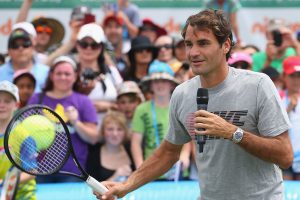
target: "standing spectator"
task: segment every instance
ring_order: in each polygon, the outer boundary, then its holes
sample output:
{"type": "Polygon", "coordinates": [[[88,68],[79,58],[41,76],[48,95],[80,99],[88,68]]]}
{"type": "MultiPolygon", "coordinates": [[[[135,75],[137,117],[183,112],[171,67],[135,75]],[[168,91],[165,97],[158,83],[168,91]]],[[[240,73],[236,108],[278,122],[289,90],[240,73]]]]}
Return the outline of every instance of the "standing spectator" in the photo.
{"type": "Polygon", "coordinates": [[[35,92],[40,92],[43,87],[49,71],[49,67],[36,61],[34,57],[34,49],[32,41],[28,33],[21,29],[15,29],[10,35],[8,41],[8,53],[10,57],[10,60],[0,67],[0,80],[7,80],[11,82],[13,81],[13,77],[14,73],[21,69],[25,69],[29,70],[35,76],[36,82],[35,92]]]}
{"type": "MultiPolygon", "coordinates": [[[[4,148],[4,133],[9,123],[18,107],[18,103],[19,99],[18,90],[17,86],[8,81],[1,81],[0,84],[0,167],[0,183],[2,182],[7,172],[12,165],[5,153],[4,148]]],[[[36,194],[35,196],[36,187],[36,183],[33,176],[25,173],[21,173],[20,178],[20,183],[17,190],[16,200],[24,200],[22,199],[31,200],[36,200],[36,194]]]]}
{"type": "Polygon", "coordinates": [[[92,176],[99,181],[107,180],[116,181],[124,181],[131,173],[134,169],[134,166],[130,151],[129,133],[129,129],[127,128],[125,116],[121,113],[117,111],[110,111],[106,113],[103,119],[103,122],[101,126],[100,133],[102,140],[101,142],[89,148],[89,153],[87,165],[87,172],[92,176]]]}
{"type": "Polygon", "coordinates": [[[119,85],[117,92],[118,91],[117,101],[118,109],[120,112],[124,113],[127,120],[127,124],[128,128],[131,128],[131,123],[136,107],[140,104],[145,100],[143,95],[138,85],[133,81],[126,81],[119,85]]]}
{"type": "Polygon", "coordinates": [[[204,2],[204,7],[207,8],[209,8],[217,10],[223,10],[226,17],[229,20],[232,27],[233,31],[236,41],[237,45],[241,45],[241,40],[240,36],[238,23],[237,18],[237,13],[238,11],[241,7],[239,0],[206,0],[205,4],[204,2]]]}
{"type": "Polygon", "coordinates": [[[31,97],[33,95],[36,83],[36,80],[30,71],[25,69],[26,70],[20,70],[15,73],[13,79],[13,83],[18,87],[20,100],[19,107],[20,108],[21,108],[27,105],[28,101],[31,97]]]}
{"type": "Polygon", "coordinates": [[[256,53],[252,54],[253,60],[253,71],[259,72],[266,67],[271,66],[275,68],[281,75],[283,71],[282,68],[282,63],[284,59],[290,56],[296,55],[300,55],[300,46],[298,42],[293,37],[292,31],[287,27],[283,20],[277,19],[273,19],[269,21],[267,26],[266,37],[267,41],[266,48],[264,52],[263,51],[256,53]]]}
{"type": "Polygon", "coordinates": [[[294,160],[292,165],[290,168],[283,171],[284,179],[289,180],[300,180],[300,123],[299,125],[300,117],[300,60],[300,56],[292,56],[287,58],[283,62],[283,79],[285,86],[285,90],[280,92],[282,99],[283,104],[285,107],[292,125],[289,130],[289,134],[291,141],[293,149],[294,155],[294,160]]]}
{"type": "Polygon", "coordinates": [[[155,23],[150,19],[149,18],[145,18],[144,20],[143,18],[142,24],[139,28],[139,35],[145,36],[148,37],[151,42],[151,43],[155,43],[156,39],[161,36],[166,35],[167,35],[167,31],[162,27],[155,23]]]}
{"type": "MultiPolygon", "coordinates": [[[[97,131],[97,118],[96,111],[91,101],[84,95],[77,92],[78,90],[76,83],[78,80],[78,71],[76,63],[73,60],[66,56],[61,56],[56,59],[51,67],[47,81],[42,93],[37,93],[33,95],[28,104],[42,104],[50,107],[58,113],[66,123],[71,134],[72,143],[75,151],[76,156],[80,164],[85,168],[88,154],[88,144],[94,144],[98,142],[99,137],[97,131]]],[[[52,177],[43,178],[43,176],[37,178],[41,182],[69,182],[78,181],[78,179],[70,176],[53,175],[52,177]]],[[[70,157],[62,169],[71,172],[77,172],[77,168],[70,157]]]]}
{"type": "Polygon", "coordinates": [[[130,47],[123,42],[123,36],[122,38],[123,30],[123,26],[124,22],[123,19],[116,15],[112,14],[113,15],[108,15],[104,17],[103,24],[103,29],[108,42],[112,45],[111,53],[112,55],[111,56],[122,77],[124,77],[124,75],[125,71],[128,66],[128,60],[125,54],[126,53],[127,53],[130,47]]]}
{"type": "Polygon", "coordinates": [[[113,65],[108,66],[105,62],[107,57],[104,56],[105,52],[104,45],[105,37],[102,27],[94,23],[90,23],[85,25],[81,27],[77,36],[76,48],[78,52],[78,60],[80,68],[80,73],[83,80],[81,85],[81,89],[84,93],[85,90],[87,95],[92,101],[97,111],[98,115],[98,122],[100,122],[104,115],[108,110],[117,108],[116,102],[117,92],[117,86],[123,82],[123,80],[117,68],[113,65]],[[88,74],[93,76],[87,76],[88,74]]]}

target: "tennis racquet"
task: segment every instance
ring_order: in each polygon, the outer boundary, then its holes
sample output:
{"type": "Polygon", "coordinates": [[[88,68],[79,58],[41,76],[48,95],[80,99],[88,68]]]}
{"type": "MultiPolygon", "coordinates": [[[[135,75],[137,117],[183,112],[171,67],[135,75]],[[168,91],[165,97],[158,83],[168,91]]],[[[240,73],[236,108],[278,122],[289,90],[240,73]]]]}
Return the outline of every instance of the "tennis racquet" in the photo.
{"type": "Polygon", "coordinates": [[[1,191],[0,200],[14,200],[17,190],[19,182],[20,176],[20,170],[15,167],[11,167],[7,173],[6,174],[4,179],[3,184],[1,191]]]}
{"type": "Polygon", "coordinates": [[[79,163],[75,155],[72,145],[70,134],[66,124],[60,116],[50,108],[42,105],[30,105],[32,106],[27,106],[19,110],[11,120],[5,132],[4,139],[4,147],[8,158],[18,169],[32,175],[49,175],[57,173],[74,176],[85,181],[93,190],[103,195],[108,189],[102,184],[86,173],[79,163]],[[71,156],[74,163],[77,167],[79,172],[75,173],[61,170],[64,165],[70,156],[71,156]],[[28,124],[29,120],[31,120],[29,126],[28,124]]]}

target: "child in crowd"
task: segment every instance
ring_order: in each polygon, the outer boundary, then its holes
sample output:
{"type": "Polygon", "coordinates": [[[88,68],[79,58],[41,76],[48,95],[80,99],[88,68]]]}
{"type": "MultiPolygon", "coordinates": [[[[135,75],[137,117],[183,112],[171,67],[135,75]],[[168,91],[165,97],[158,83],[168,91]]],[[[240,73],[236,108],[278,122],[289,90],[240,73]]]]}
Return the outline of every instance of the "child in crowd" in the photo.
{"type": "MultiPolygon", "coordinates": [[[[153,93],[152,99],[141,104],[136,108],[133,119],[132,124],[132,132],[133,132],[131,144],[131,149],[135,164],[136,168],[140,167],[144,160],[148,158],[160,144],[160,143],[167,133],[168,126],[169,112],[169,105],[172,91],[179,82],[174,78],[174,73],[169,64],[162,62],[158,61],[154,61],[150,66],[149,71],[149,75],[145,77],[142,81],[143,84],[150,84],[150,87],[153,93]]],[[[184,149],[182,155],[185,155],[180,159],[185,167],[189,165],[190,148],[184,149]]],[[[169,179],[169,177],[163,177],[161,178],[169,179]]],[[[189,143],[185,147],[190,147],[189,143]]]]}
{"type": "Polygon", "coordinates": [[[144,102],[144,97],[141,91],[136,82],[132,81],[125,81],[124,83],[119,86],[117,92],[118,92],[117,99],[118,110],[123,113],[124,113],[127,120],[127,127],[131,129],[131,123],[135,109],[140,103],[144,102]]]}
{"type": "Polygon", "coordinates": [[[31,72],[25,69],[26,70],[19,70],[16,72],[15,73],[13,79],[13,83],[18,87],[19,91],[20,101],[19,108],[26,106],[28,101],[34,92],[35,87],[36,83],[36,79],[35,78],[31,72]]]}
{"type": "Polygon", "coordinates": [[[96,179],[100,181],[106,180],[115,181],[124,181],[131,173],[134,170],[133,165],[133,161],[130,152],[129,137],[129,131],[126,124],[126,118],[124,114],[120,112],[116,111],[108,111],[108,113],[104,116],[102,126],[101,124],[100,133],[102,140],[101,142],[89,148],[89,154],[87,164],[87,172],[96,179]]]}
{"type": "MultiPolygon", "coordinates": [[[[9,123],[13,116],[13,113],[17,110],[19,98],[18,90],[17,86],[8,81],[2,81],[0,84],[0,183],[4,179],[5,175],[9,169],[12,165],[5,153],[4,148],[4,133],[9,123]]],[[[20,183],[17,191],[16,200],[24,199],[29,200],[35,200],[36,198],[35,192],[36,188],[36,184],[33,176],[29,175],[25,173],[21,173],[20,179],[20,183]]]]}
{"type": "Polygon", "coordinates": [[[282,97],[282,101],[286,109],[292,126],[289,130],[289,134],[291,141],[294,153],[294,160],[292,166],[288,169],[284,171],[284,179],[289,180],[300,180],[300,123],[299,125],[300,119],[300,78],[300,56],[292,56],[287,58],[283,62],[283,79],[285,86],[285,90],[280,91],[280,96],[282,97]]]}

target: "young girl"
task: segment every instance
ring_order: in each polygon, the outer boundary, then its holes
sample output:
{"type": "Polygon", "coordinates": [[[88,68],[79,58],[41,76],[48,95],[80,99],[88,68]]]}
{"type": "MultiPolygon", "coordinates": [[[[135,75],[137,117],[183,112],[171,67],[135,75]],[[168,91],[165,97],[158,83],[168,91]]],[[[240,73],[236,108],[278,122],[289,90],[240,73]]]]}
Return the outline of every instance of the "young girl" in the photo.
{"type": "Polygon", "coordinates": [[[100,133],[103,140],[98,144],[90,147],[88,159],[87,164],[87,172],[96,179],[100,181],[106,180],[115,181],[122,181],[133,172],[133,161],[130,154],[130,147],[129,143],[128,136],[129,131],[126,124],[126,119],[123,113],[116,111],[110,111],[103,117],[103,122],[100,129],[100,133]]]}
{"type": "MultiPolygon", "coordinates": [[[[17,86],[8,81],[2,81],[0,84],[0,183],[4,179],[5,175],[11,166],[11,164],[5,153],[4,148],[4,134],[5,130],[13,116],[13,113],[17,110],[19,99],[18,89],[17,86]]],[[[35,191],[36,187],[36,184],[33,176],[29,175],[25,173],[21,173],[20,180],[20,184],[18,188],[16,199],[17,200],[21,199],[34,200],[36,199],[35,191]]]]}

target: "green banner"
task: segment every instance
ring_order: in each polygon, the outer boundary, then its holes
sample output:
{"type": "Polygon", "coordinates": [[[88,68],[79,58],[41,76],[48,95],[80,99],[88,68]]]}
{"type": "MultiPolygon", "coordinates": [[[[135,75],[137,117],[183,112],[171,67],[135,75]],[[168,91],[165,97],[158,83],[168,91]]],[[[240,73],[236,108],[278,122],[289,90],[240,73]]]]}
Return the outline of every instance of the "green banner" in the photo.
{"type": "MultiPolygon", "coordinates": [[[[113,3],[117,0],[33,0],[33,8],[44,8],[42,9],[51,8],[71,8],[75,7],[79,5],[86,5],[94,8],[98,8],[105,3],[113,3]]],[[[166,8],[166,7],[175,8],[193,8],[202,7],[203,3],[203,0],[132,0],[130,1],[136,4],[142,8],[157,8],[161,7],[166,8]]],[[[254,8],[264,8],[268,7],[273,8],[289,8],[300,7],[300,0],[240,0],[243,7],[254,8]]],[[[0,9],[4,9],[19,8],[23,0],[0,0],[0,9]]]]}

